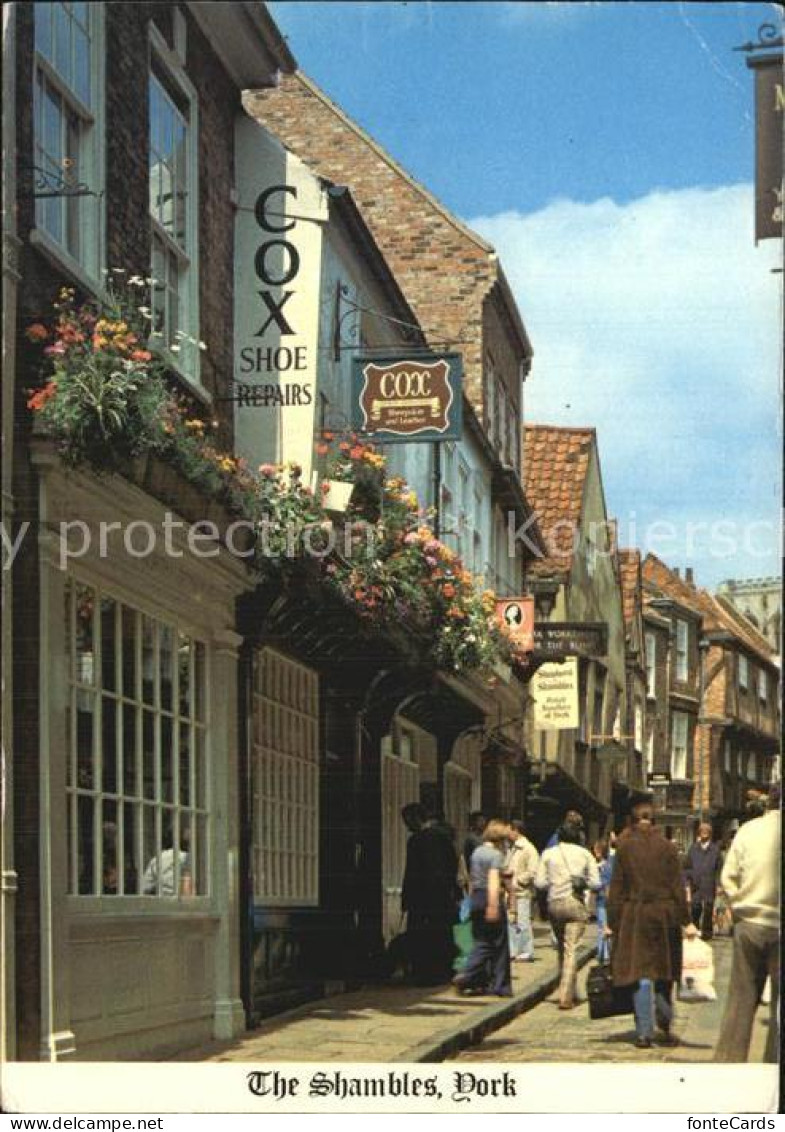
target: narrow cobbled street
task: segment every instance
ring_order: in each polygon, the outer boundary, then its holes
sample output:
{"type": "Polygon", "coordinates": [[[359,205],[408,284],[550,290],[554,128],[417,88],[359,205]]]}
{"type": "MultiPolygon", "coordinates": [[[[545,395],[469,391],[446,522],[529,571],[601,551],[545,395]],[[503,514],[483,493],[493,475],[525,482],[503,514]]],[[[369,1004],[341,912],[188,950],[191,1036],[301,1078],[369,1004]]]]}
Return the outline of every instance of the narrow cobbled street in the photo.
{"type": "MultiPolygon", "coordinates": [[[[638,1050],[633,1045],[635,1034],[631,1015],[594,1021],[589,1020],[587,1007],[584,1003],[571,1012],[559,1012],[555,996],[551,996],[478,1044],[455,1055],[454,1060],[489,1062],[634,1062],[644,1064],[656,1062],[711,1062],[728,989],[733,941],[725,936],[713,941],[717,998],[715,1002],[675,1004],[674,1032],[681,1040],[676,1048],[653,1047],[649,1050],[638,1050]]],[[[769,1008],[761,1006],[754,1026],[749,1061],[762,1062],[769,1008]]],[[[588,964],[579,975],[579,995],[585,999],[588,964]]]]}

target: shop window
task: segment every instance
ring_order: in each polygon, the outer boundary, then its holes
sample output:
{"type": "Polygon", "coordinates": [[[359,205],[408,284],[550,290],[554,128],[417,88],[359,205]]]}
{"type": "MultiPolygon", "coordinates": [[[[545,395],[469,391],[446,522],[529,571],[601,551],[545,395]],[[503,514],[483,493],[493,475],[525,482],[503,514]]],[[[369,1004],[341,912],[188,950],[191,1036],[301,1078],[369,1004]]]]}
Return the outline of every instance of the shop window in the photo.
{"type": "Polygon", "coordinates": [[[151,223],[152,337],[176,367],[193,380],[197,380],[199,371],[198,271],[197,158],[197,96],[179,65],[175,66],[158,33],[153,30],[149,83],[149,208],[151,223]]]}
{"type": "Polygon", "coordinates": [[[723,758],[723,762],[724,770],[727,775],[731,775],[732,765],[732,745],[730,740],[725,740],[723,746],[724,755],[723,758]]]}
{"type": "Polygon", "coordinates": [[[34,138],[33,160],[48,196],[39,196],[35,203],[36,236],[62,256],[69,267],[81,268],[91,280],[98,281],[101,264],[100,205],[103,189],[103,4],[82,3],[36,3],[34,7],[35,23],[35,51],[33,104],[34,138]]]}
{"type": "Polygon", "coordinates": [[[689,720],[685,713],[675,712],[672,715],[671,752],[671,776],[673,780],[682,781],[687,778],[688,746],[689,720]]]}
{"type": "Polygon", "coordinates": [[[748,658],[743,655],[739,655],[738,660],[738,684],[740,689],[746,691],[749,686],[749,665],[748,658]]]}
{"type": "Polygon", "coordinates": [[[71,579],[66,587],[66,635],[69,657],[69,715],[67,729],[67,795],[69,892],[76,895],[186,897],[208,894],[209,854],[209,774],[206,714],[206,646],[172,625],[147,615],[109,593],[71,579]]]}
{"type": "Polygon", "coordinates": [[[252,776],[254,896],[257,902],[272,905],[314,905],[318,904],[319,774],[318,677],[314,671],[266,648],[257,655],[254,680],[252,776]]]}

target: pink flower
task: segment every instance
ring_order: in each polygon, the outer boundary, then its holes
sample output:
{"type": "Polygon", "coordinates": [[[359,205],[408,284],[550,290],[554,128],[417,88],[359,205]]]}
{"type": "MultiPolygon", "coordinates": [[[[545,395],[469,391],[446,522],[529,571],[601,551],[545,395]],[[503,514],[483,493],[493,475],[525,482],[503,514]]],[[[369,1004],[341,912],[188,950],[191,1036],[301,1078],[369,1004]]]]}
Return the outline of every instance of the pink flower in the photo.
{"type": "Polygon", "coordinates": [[[45,355],[50,356],[63,356],[66,352],[66,346],[60,340],[54,344],[45,348],[44,351],[45,355]]]}
{"type": "Polygon", "coordinates": [[[409,532],[404,538],[404,543],[407,545],[414,545],[419,541],[418,536],[416,532],[409,532]]]}
{"type": "Polygon", "coordinates": [[[426,554],[425,560],[428,565],[433,568],[437,566],[438,560],[432,556],[426,554]]]}

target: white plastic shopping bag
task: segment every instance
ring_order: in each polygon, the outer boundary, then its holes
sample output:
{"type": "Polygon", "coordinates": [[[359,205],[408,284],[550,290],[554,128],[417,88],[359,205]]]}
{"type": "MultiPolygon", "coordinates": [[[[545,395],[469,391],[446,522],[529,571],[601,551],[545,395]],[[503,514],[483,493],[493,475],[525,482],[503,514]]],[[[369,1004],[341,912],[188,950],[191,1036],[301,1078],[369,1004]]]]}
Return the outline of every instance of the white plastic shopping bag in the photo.
{"type": "Polygon", "coordinates": [[[714,986],[714,966],[712,949],[710,945],[696,936],[683,942],[682,972],[678,995],[679,1001],[686,1002],[715,1001],[717,996],[714,986]]]}

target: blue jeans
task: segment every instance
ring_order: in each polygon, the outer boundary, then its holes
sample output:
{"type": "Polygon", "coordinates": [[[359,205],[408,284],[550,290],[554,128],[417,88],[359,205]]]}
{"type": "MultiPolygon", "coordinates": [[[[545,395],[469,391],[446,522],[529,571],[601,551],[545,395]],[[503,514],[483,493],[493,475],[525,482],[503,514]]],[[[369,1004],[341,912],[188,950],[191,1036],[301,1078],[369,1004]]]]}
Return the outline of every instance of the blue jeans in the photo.
{"type": "Polygon", "coordinates": [[[532,957],[534,949],[534,942],[531,918],[531,894],[527,892],[518,894],[516,901],[516,923],[509,922],[509,946],[511,958],[522,956],[532,957]]]}
{"type": "Polygon", "coordinates": [[[473,949],[464,968],[454,980],[454,984],[460,988],[487,989],[492,993],[506,997],[512,995],[508,928],[506,912],[502,904],[499,910],[499,920],[489,922],[484,918],[487,899],[487,890],[475,890],[471,895],[472,907],[471,918],[474,941],[473,949]]]}
{"type": "Polygon", "coordinates": [[[671,1000],[673,983],[668,980],[639,979],[633,994],[633,1004],[637,1037],[650,1039],[654,1036],[655,1022],[660,1029],[669,1030],[673,1015],[671,1000]]]}
{"type": "Polygon", "coordinates": [[[598,898],[596,908],[597,940],[597,947],[596,956],[599,963],[608,963],[610,959],[610,948],[609,937],[604,935],[604,930],[607,925],[607,908],[603,899],[598,898]]]}

